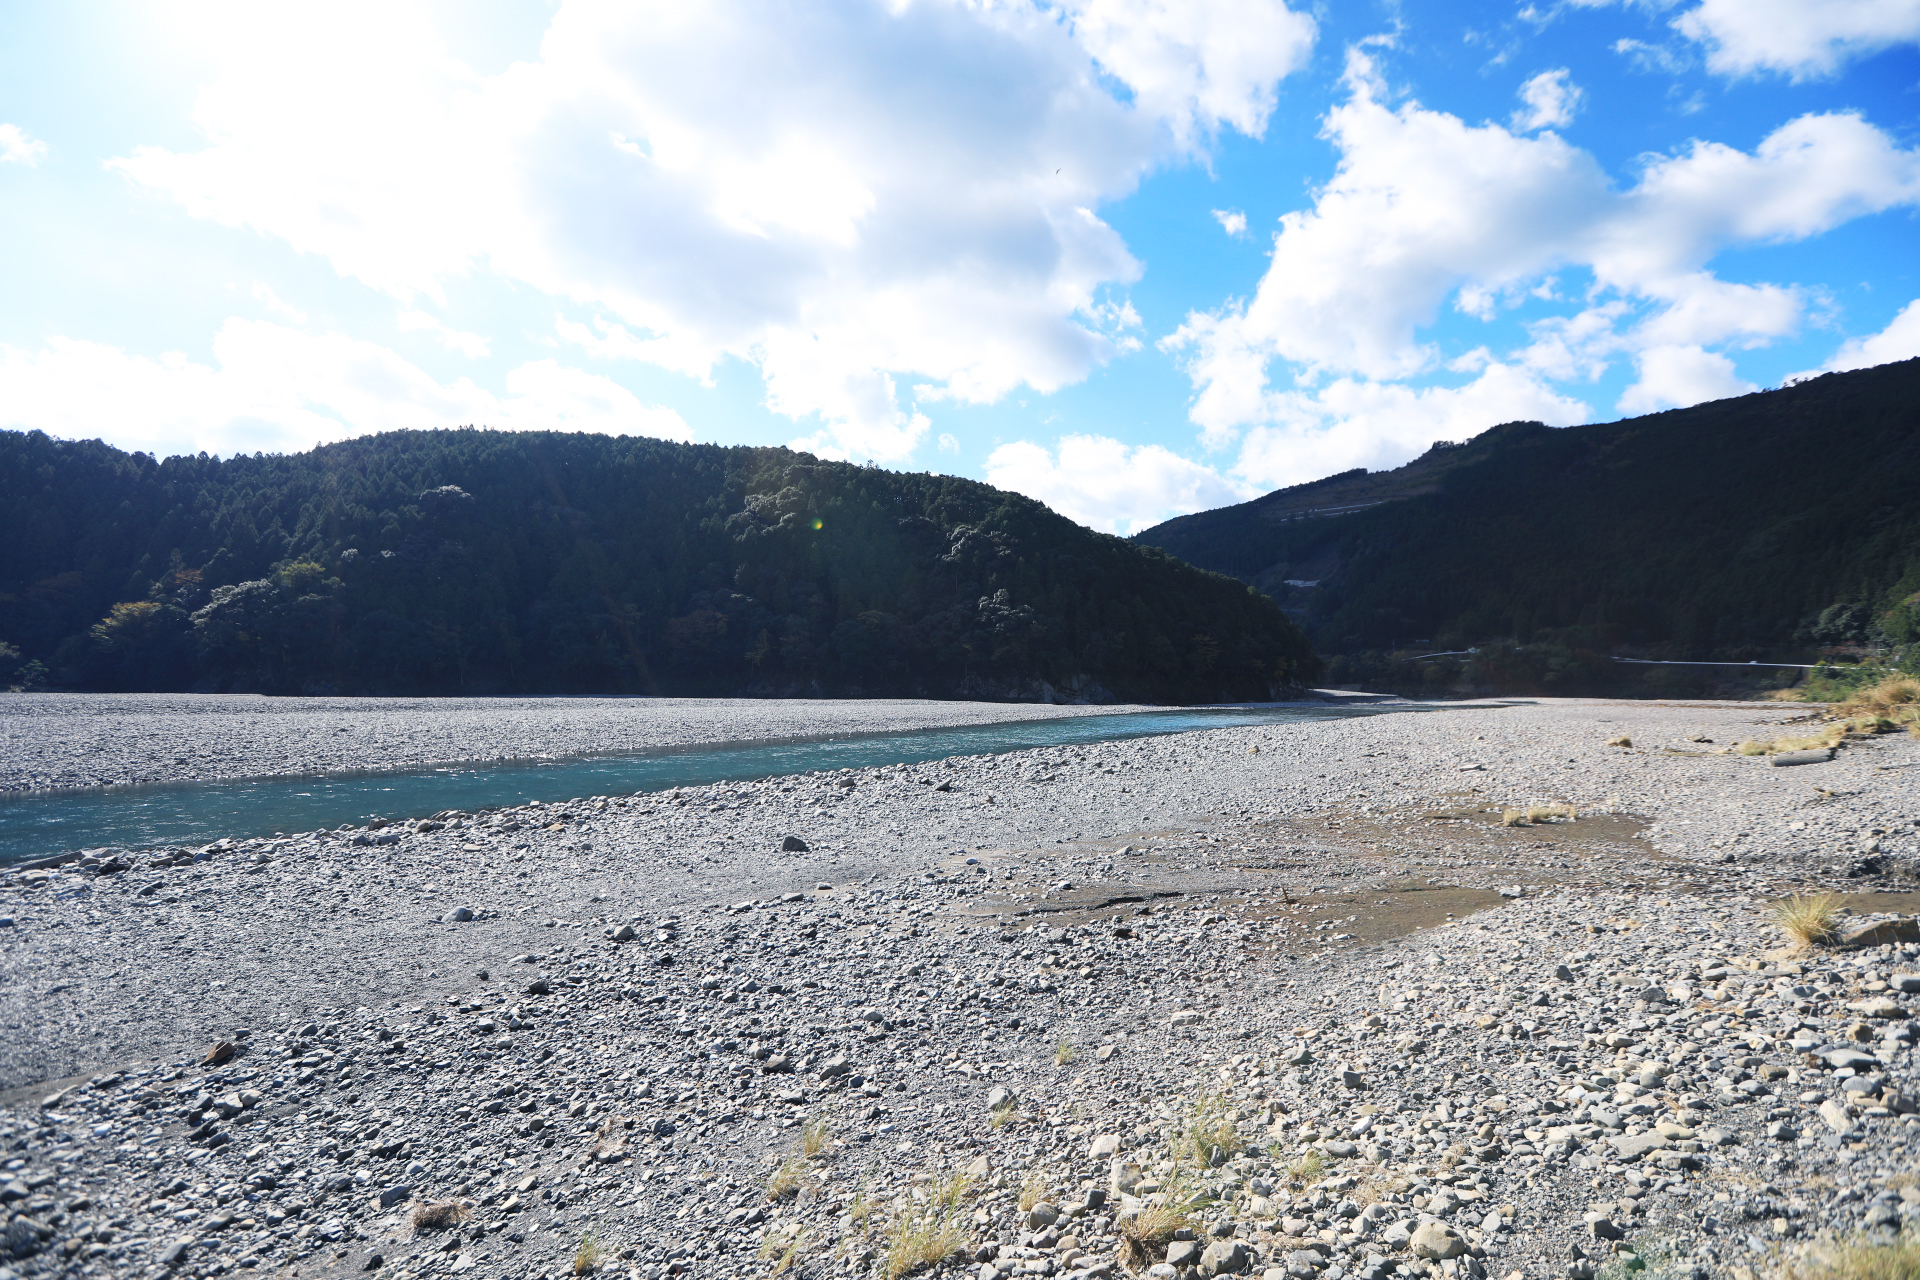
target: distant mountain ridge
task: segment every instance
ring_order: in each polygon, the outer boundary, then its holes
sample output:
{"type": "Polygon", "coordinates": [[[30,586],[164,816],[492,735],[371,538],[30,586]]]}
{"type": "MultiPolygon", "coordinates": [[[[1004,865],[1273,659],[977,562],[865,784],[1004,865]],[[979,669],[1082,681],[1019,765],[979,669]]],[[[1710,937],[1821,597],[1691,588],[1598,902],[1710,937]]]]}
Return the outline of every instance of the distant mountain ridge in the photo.
{"type": "Polygon", "coordinates": [[[1784,388],[1611,423],[1557,429],[1535,422],[1503,423],[1460,445],[1439,444],[1403,467],[1383,472],[1349,471],[1232,506],[1169,520],[1134,539],[1255,585],[1301,617],[1318,649],[1334,655],[1421,643],[1444,649],[1500,641],[1520,644],[1579,633],[1585,643],[1665,647],[1664,656],[1756,656],[1872,637],[1915,638],[1914,594],[1920,590],[1920,360],[1825,376],[1784,388]]]}
{"type": "Polygon", "coordinates": [[[374,435],[293,455],[155,458],[34,433],[0,432],[0,678],[74,688],[369,693],[503,693],[856,694],[1044,700],[1184,702],[1267,698],[1299,689],[1322,669],[1298,628],[1272,601],[1231,579],[1071,522],[1030,499],[969,480],[835,464],[792,450],[680,444],[646,438],[461,430],[374,435]]]}

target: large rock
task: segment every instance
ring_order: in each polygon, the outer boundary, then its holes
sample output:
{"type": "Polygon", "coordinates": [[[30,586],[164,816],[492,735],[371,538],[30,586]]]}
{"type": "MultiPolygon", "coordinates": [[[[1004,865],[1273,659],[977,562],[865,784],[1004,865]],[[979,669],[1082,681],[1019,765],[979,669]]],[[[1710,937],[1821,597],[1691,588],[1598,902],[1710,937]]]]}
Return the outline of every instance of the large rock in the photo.
{"type": "Polygon", "coordinates": [[[1839,943],[1840,947],[1859,948],[1920,943],[1920,917],[1894,917],[1887,919],[1857,922],[1843,927],[1839,943]]]}
{"type": "Polygon", "coordinates": [[[1426,1260],[1443,1260],[1463,1256],[1469,1252],[1468,1242],[1458,1231],[1441,1222],[1422,1223],[1411,1235],[1410,1246],[1415,1257],[1426,1260]]]}
{"type": "Polygon", "coordinates": [[[1208,1245],[1202,1254],[1197,1268],[1204,1278],[1228,1274],[1238,1274],[1248,1269],[1249,1257],[1243,1242],[1231,1239],[1222,1239],[1208,1245]]]}
{"type": "Polygon", "coordinates": [[[1668,1138],[1657,1131],[1651,1131],[1632,1135],[1624,1135],[1608,1139],[1609,1143],[1623,1160],[1637,1160],[1648,1152],[1669,1146],[1668,1138]]]}

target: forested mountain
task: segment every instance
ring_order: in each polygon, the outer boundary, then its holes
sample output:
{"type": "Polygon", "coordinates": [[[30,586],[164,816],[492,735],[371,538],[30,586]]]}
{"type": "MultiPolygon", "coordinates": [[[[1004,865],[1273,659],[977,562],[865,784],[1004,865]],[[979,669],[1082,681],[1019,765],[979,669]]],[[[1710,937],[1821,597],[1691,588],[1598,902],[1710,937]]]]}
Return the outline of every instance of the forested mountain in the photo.
{"type": "Polygon", "coordinates": [[[0,661],[0,679],[87,689],[383,693],[615,692],[725,694],[852,694],[1189,701],[1267,697],[1302,685],[1320,670],[1300,631],[1267,597],[1157,551],[1085,529],[1029,499],[959,478],[863,469],[777,448],[721,448],[625,437],[462,429],[372,436],[295,455],[155,458],[34,433],[0,432],[0,637],[15,652],[0,661]]]}
{"type": "MultiPolygon", "coordinates": [[[[1592,655],[1626,651],[1667,658],[1788,660],[1829,646],[1884,638],[1900,644],[1920,637],[1920,359],[1614,423],[1558,429],[1524,421],[1495,427],[1461,446],[1441,444],[1405,467],[1382,473],[1349,472],[1234,506],[1175,519],[1137,535],[1136,541],[1257,585],[1302,619],[1317,649],[1335,655],[1534,644],[1592,655]]],[[[1363,663],[1335,659],[1332,679],[1364,676],[1363,663]]],[[[1565,691],[1593,687],[1569,671],[1565,691]]]]}

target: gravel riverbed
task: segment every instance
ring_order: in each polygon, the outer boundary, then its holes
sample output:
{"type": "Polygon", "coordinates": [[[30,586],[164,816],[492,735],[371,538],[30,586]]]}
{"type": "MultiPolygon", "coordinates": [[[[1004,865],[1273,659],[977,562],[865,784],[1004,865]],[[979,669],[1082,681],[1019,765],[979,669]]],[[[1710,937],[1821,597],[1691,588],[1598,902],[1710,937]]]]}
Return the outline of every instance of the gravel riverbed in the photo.
{"type": "Polygon", "coordinates": [[[1061,705],[913,700],[577,698],[313,698],[188,694],[0,694],[0,792],[411,768],[642,751],[694,745],[974,725],[1160,709],[1133,705],[1061,705]]]}
{"type": "Polygon", "coordinates": [[[0,877],[0,1271],[25,1276],[803,1276],[1265,1276],[1265,1280],[1751,1278],[1828,1239],[1894,1235],[1920,1221],[1913,1003],[1920,998],[1920,936],[1912,919],[1920,742],[1892,736],[1849,743],[1834,761],[1792,769],[1713,751],[1780,731],[1795,709],[1763,704],[1557,702],[1239,729],[471,813],[192,849],[120,852],[0,877]],[[1818,889],[1848,893],[1857,945],[1787,956],[1766,907],[1779,894],[1818,889]],[[1505,827],[1504,809],[1570,803],[1580,816],[1505,827]]]}

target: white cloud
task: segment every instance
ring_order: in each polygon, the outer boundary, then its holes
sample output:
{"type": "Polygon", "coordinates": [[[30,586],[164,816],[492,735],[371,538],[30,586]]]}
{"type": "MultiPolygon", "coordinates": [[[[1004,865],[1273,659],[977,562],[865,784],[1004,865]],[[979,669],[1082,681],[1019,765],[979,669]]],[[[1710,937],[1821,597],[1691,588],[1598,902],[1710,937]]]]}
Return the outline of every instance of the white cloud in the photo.
{"type": "Polygon", "coordinates": [[[1174,515],[1208,509],[1248,499],[1258,491],[1157,445],[1132,447],[1106,436],[1070,435],[1059,439],[1056,452],[1026,440],[997,446],[986,462],[987,482],[1037,499],[1061,514],[1096,529],[1123,535],[1139,531],[1174,515]]]}
{"type": "Polygon", "coordinates": [[[1440,440],[1461,441],[1503,422],[1534,419],[1559,427],[1588,421],[1591,410],[1581,401],[1560,395],[1529,370],[1502,363],[1487,363],[1475,380],[1461,387],[1410,388],[1404,385],[1340,378],[1311,393],[1298,391],[1276,394],[1264,408],[1262,424],[1248,431],[1234,467],[1235,474],[1264,489],[1296,484],[1360,466],[1375,470],[1395,467],[1440,440]]]}
{"type": "Polygon", "coordinates": [[[1239,237],[1245,235],[1247,227],[1247,217],[1242,211],[1212,210],[1214,218],[1230,236],[1239,237]]]}
{"type": "Polygon", "coordinates": [[[1224,124],[1250,135],[1261,133],[1274,106],[1276,82],[1306,65],[1317,32],[1313,18],[1268,0],[1067,0],[1075,35],[1109,73],[1125,81],[1144,110],[1167,121],[1184,145],[1197,130],[1212,130],[1224,124]]]}
{"type": "Polygon", "coordinates": [[[1863,338],[1849,339],[1823,367],[1822,372],[1853,370],[1920,357],[1920,299],[1916,299],[1903,308],[1881,332],[1863,338]]]}
{"type": "Polygon", "coordinates": [[[1707,46],[1709,68],[1734,77],[1766,71],[1784,73],[1797,80],[1833,75],[1850,59],[1900,44],[1920,43],[1920,0],[1707,0],[1678,17],[1673,25],[1684,34],[1707,46]]]}
{"type": "Polygon", "coordinates": [[[1618,400],[1617,408],[1630,416],[1745,394],[1756,390],[1755,386],[1738,378],[1730,358],[1692,345],[1662,345],[1647,348],[1635,356],[1639,377],[1618,400]]]}
{"type": "Polygon", "coordinates": [[[1141,268],[1095,209],[1130,192],[1153,167],[1197,153],[1222,128],[1258,133],[1273,108],[1276,81],[1305,63],[1314,23],[1275,0],[1196,5],[1160,0],[1073,0],[1064,7],[946,2],[783,6],[568,0],[557,8],[537,58],[487,78],[456,61],[419,11],[369,3],[318,11],[242,5],[191,10],[192,37],[221,67],[194,108],[208,145],[192,153],[145,147],[115,163],[132,180],[202,217],[276,237],[405,302],[439,297],[446,280],[485,269],[545,292],[571,311],[561,335],[599,353],[649,360],[703,379],[728,354],[758,365],[773,409],[820,425],[812,438],[828,449],[897,460],[926,434],[894,394],[898,375],[959,401],[992,402],[1022,384],[1044,393],[1076,381],[1127,346],[1099,317],[1106,289],[1135,280],[1141,268]]]}
{"type": "Polygon", "coordinates": [[[502,397],[463,379],[445,384],[378,344],[339,335],[315,336],[268,322],[232,318],[213,340],[213,364],[198,364],[177,353],[148,358],[96,343],[57,337],[36,352],[0,346],[0,425],[71,438],[101,437],[118,446],[160,453],[286,451],[385,430],[442,428],[466,424],[507,429],[583,430],[691,439],[677,412],[644,405],[612,380],[541,360],[510,371],[502,397]]]}
{"type": "Polygon", "coordinates": [[[401,332],[423,331],[432,334],[445,348],[475,359],[486,357],[491,351],[490,341],[484,336],[452,328],[436,317],[417,309],[402,310],[397,319],[397,325],[401,332]]]}
{"type": "Polygon", "coordinates": [[[263,282],[255,281],[251,291],[253,298],[262,305],[267,312],[287,320],[296,325],[304,325],[308,318],[305,313],[280,298],[272,288],[263,282]]]}
{"type": "Polygon", "coordinates": [[[1540,73],[1526,81],[1518,92],[1524,106],[1513,114],[1513,127],[1520,132],[1531,132],[1545,128],[1562,128],[1569,124],[1584,102],[1584,91],[1570,81],[1570,70],[1562,68],[1540,73]]]}
{"type": "Polygon", "coordinates": [[[1288,366],[1300,388],[1334,375],[1374,382],[1408,378],[1436,366],[1440,353],[1419,337],[1448,301],[1465,314],[1490,319],[1506,304],[1554,294],[1542,283],[1567,267],[1593,274],[1577,332],[1536,324],[1534,346],[1509,358],[1539,376],[1595,375],[1615,355],[1659,348],[1633,398],[1650,402],[1689,387],[1719,395],[1734,384],[1684,349],[1727,343],[1758,345],[1794,331],[1806,302],[1802,290],[1774,284],[1735,285],[1717,279],[1705,267],[1722,248],[1806,239],[1856,216],[1920,201],[1920,151],[1900,149],[1888,136],[1850,112],[1802,116],[1777,129],[1750,152],[1707,141],[1647,163],[1635,185],[1618,191],[1591,155],[1550,132],[1525,137],[1493,123],[1478,127],[1412,102],[1389,108],[1364,55],[1350,61],[1348,99],[1329,112],[1324,131],[1341,152],[1340,166],[1309,209],[1283,216],[1270,267],[1251,300],[1191,316],[1162,346],[1182,353],[1197,392],[1190,414],[1209,446],[1223,446],[1249,426],[1280,421],[1290,402],[1267,386],[1271,365],[1288,366]]]}
{"type": "Polygon", "coordinates": [[[0,163],[17,163],[30,167],[36,166],[48,153],[47,143],[34,138],[19,126],[9,123],[0,123],[0,163]]]}

